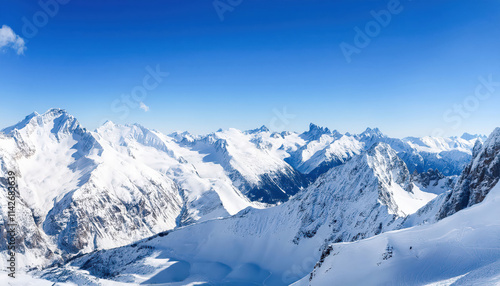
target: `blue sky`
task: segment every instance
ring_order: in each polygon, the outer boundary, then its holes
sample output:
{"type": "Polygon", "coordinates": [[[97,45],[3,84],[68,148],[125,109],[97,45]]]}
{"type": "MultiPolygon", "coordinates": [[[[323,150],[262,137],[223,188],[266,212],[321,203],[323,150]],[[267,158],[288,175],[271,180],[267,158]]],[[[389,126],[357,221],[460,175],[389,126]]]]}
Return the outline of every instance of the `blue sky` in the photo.
{"type": "Polygon", "coordinates": [[[11,125],[33,111],[43,112],[53,107],[65,108],[85,126],[93,130],[106,119],[119,123],[136,123],[165,132],[187,130],[196,133],[207,133],[222,128],[252,129],[264,124],[273,129],[304,131],[311,122],[344,132],[361,132],[367,127],[378,127],[386,134],[398,137],[438,134],[453,135],[469,132],[488,134],[500,121],[500,61],[500,2],[495,0],[473,1],[373,1],[221,0],[217,2],[204,0],[138,1],[43,0],[39,3],[50,3],[48,12],[36,1],[3,0],[0,4],[0,26],[5,25],[25,41],[26,50],[21,55],[11,46],[2,47],[0,53],[0,127],[11,125]],[[147,67],[169,73],[159,84],[147,77],[148,89],[144,88],[143,81],[148,75],[147,67]],[[357,49],[348,63],[340,47],[342,42],[357,49]],[[369,40],[368,46],[356,46],[357,26],[369,40]],[[392,17],[388,21],[376,24],[372,11],[392,17]],[[150,108],[147,112],[139,107],[139,102],[150,108]],[[285,108],[289,116],[280,115],[285,108]],[[484,81],[493,82],[486,87],[484,81]]]}

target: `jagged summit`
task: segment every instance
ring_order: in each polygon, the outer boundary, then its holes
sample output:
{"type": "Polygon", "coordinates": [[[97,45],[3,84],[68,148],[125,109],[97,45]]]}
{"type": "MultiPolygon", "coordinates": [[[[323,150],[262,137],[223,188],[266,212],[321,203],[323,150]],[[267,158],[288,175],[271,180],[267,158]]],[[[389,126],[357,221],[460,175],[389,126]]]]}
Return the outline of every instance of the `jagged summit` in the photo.
{"type": "Polygon", "coordinates": [[[390,145],[384,142],[378,142],[374,144],[367,150],[367,154],[371,156],[373,156],[379,154],[389,154],[393,152],[395,152],[391,147],[390,145]]]}
{"type": "Polygon", "coordinates": [[[459,137],[462,139],[467,140],[479,139],[477,138],[484,140],[488,137],[487,136],[480,134],[471,134],[466,132],[462,134],[463,135],[459,137]]]}
{"type": "Polygon", "coordinates": [[[259,128],[258,128],[246,131],[247,134],[253,134],[261,132],[269,132],[270,130],[264,125],[263,125],[259,128]]]}
{"type": "Polygon", "coordinates": [[[110,120],[107,120],[99,127],[104,126],[104,127],[111,126],[115,126],[116,124],[114,122],[110,120]]]}
{"type": "Polygon", "coordinates": [[[360,134],[362,136],[384,136],[384,134],[378,129],[380,128],[373,128],[368,127],[365,131],[360,134]]]}
{"type": "Polygon", "coordinates": [[[331,131],[326,127],[321,127],[313,123],[310,123],[309,126],[309,131],[307,132],[318,132],[326,134],[331,133],[331,131]]]}
{"type": "Polygon", "coordinates": [[[195,136],[194,136],[190,133],[187,131],[176,131],[169,134],[167,135],[172,138],[178,142],[183,142],[181,141],[188,142],[192,142],[195,140],[195,136]]]}
{"type": "Polygon", "coordinates": [[[81,135],[86,132],[87,132],[85,128],[81,126],[77,119],[66,111],[65,109],[53,108],[42,114],[38,114],[37,112],[33,112],[18,123],[10,127],[3,129],[2,132],[7,134],[11,133],[15,130],[21,131],[29,133],[37,126],[46,129],[46,132],[54,134],[58,139],[60,134],[65,133],[67,134],[76,132],[76,133],[81,135]]]}
{"type": "Polygon", "coordinates": [[[309,129],[309,130],[301,134],[301,138],[308,141],[317,140],[322,136],[325,135],[330,135],[333,133],[332,132],[329,128],[325,127],[321,127],[315,124],[311,123],[310,122],[309,129]]]}
{"type": "Polygon", "coordinates": [[[36,112],[33,112],[25,117],[24,119],[14,125],[5,128],[1,130],[2,132],[6,134],[11,132],[15,129],[19,130],[20,129],[24,128],[30,122],[32,118],[39,116],[40,115],[36,112]]]}
{"type": "Polygon", "coordinates": [[[46,111],[43,115],[46,116],[56,115],[55,116],[65,113],[63,114],[68,114],[68,113],[65,109],[59,108],[50,108],[50,109],[46,111]]]}

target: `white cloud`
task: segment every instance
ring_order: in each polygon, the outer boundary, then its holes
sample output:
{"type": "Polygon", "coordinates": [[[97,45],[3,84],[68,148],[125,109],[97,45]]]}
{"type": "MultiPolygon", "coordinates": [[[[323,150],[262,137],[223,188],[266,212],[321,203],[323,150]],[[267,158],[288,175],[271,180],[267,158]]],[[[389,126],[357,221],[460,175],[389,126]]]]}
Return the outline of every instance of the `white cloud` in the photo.
{"type": "Polygon", "coordinates": [[[0,29],[0,49],[2,49],[6,47],[9,47],[13,49],[18,53],[16,54],[23,54],[23,53],[26,49],[25,45],[25,41],[20,37],[14,33],[14,32],[9,26],[3,25],[0,29]]]}
{"type": "Polygon", "coordinates": [[[142,102],[140,102],[139,107],[146,112],[150,111],[149,110],[149,106],[148,106],[142,102]]]}

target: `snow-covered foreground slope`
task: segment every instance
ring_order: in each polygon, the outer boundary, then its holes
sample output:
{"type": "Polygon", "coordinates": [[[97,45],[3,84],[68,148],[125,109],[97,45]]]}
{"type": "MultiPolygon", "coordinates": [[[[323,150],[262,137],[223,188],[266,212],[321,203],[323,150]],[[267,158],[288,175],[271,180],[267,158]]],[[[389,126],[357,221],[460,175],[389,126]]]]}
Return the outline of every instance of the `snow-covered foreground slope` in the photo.
{"type": "Polygon", "coordinates": [[[11,286],[69,286],[88,285],[111,286],[120,286],[131,285],[127,284],[103,279],[85,280],[77,280],[72,282],[68,282],[60,281],[56,283],[40,278],[36,278],[27,274],[16,274],[16,277],[14,279],[8,276],[6,272],[0,271],[0,281],[2,281],[2,285],[11,286]]]}
{"type": "Polygon", "coordinates": [[[218,285],[226,283],[253,283],[269,285],[286,285],[297,280],[310,271],[319,259],[323,249],[329,243],[340,241],[352,241],[379,234],[387,230],[399,228],[405,216],[412,213],[437,195],[420,191],[412,182],[406,165],[389,145],[381,143],[374,146],[367,152],[330,171],[314,184],[288,202],[272,208],[262,210],[248,209],[230,218],[208,221],[181,228],[125,247],[93,253],[76,259],[65,268],[49,269],[43,272],[43,277],[52,280],[71,280],[82,275],[82,271],[89,271],[88,279],[101,278],[134,283],[175,283],[208,282],[218,285]]]}
{"type": "Polygon", "coordinates": [[[384,233],[372,238],[352,243],[341,243],[333,245],[318,264],[313,272],[294,285],[424,285],[435,283],[431,285],[500,285],[500,279],[500,194],[500,185],[496,185],[483,202],[459,212],[432,225],[425,225],[403,230],[384,233]]]}

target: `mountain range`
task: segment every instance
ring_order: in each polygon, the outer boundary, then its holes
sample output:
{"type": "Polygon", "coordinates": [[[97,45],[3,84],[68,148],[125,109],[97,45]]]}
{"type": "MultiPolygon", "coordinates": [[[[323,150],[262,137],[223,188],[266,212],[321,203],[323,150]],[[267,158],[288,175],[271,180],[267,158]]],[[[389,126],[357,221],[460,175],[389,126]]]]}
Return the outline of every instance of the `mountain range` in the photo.
{"type": "MultiPolygon", "coordinates": [[[[92,285],[123,285],[138,284],[201,285],[326,285],[395,284],[421,285],[446,281],[465,283],[490,275],[491,281],[500,281],[500,243],[494,238],[500,229],[494,218],[500,214],[495,207],[500,169],[500,128],[488,136],[464,134],[460,137],[390,138],[377,129],[369,128],[361,134],[345,134],[312,124],[306,132],[272,132],[264,126],[247,132],[234,129],[222,130],[206,135],[193,135],[185,131],[166,135],[139,125],[118,125],[108,121],[94,131],[87,130],[71,115],[62,109],[52,109],[43,114],[33,113],[17,124],[0,131],[0,169],[4,178],[9,170],[16,173],[18,182],[17,218],[20,229],[18,239],[18,258],[24,275],[18,283],[45,283],[62,282],[92,285]],[[426,271],[426,265],[448,265],[447,271],[426,271]],[[478,248],[479,237],[484,237],[489,253],[478,248]],[[445,257],[450,251],[459,252],[455,256],[445,257]]],[[[0,244],[1,256],[7,255],[4,239],[0,244]]],[[[7,180],[0,180],[0,188],[7,189],[7,180]]],[[[0,230],[3,237],[7,236],[5,222],[0,230]]],[[[1,213],[5,221],[7,209],[2,205],[1,213]]],[[[6,192],[2,192],[0,200],[7,201],[6,192]]]]}

